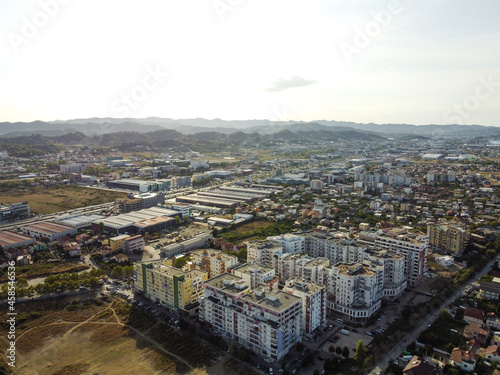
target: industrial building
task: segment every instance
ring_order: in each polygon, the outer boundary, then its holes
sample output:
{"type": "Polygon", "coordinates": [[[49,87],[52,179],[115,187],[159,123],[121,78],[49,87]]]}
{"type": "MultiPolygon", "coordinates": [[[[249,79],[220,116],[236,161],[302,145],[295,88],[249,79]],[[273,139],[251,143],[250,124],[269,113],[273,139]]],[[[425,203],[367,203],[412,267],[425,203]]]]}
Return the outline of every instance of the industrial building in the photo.
{"type": "Polygon", "coordinates": [[[15,219],[26,218],[30,216],[30,208],[27,201],[23,202],[15,203],[8,205],[0,204],[0,221],[7,220],[11,220],[15,219]]]}
{"type": "Polygon", "coordinates": [[[148,192],[144,193],[136,194],[131,194],[125,199],[117,201],[118,210],[122,213],[126,213],[156,206],[165,202],[165,194],[162,192],[148,192]]]}
{"type": "Polygon", "coordinates": [[[105,216],[99,215],[63,215],[55,218],[54,220],[56,223],[72,227],[79,229],[90,228],[92,221],[104,220],[105,216]]]}
{"type": "Polygon", "coordinates": [[[165,246],[160,249],[160,254],[162,257],[169,258],[173,257],[191,250],[198,249],[209,246],[210,242],[213,238],[212,233],[201,233],[187,240],[180,242],[170,244],[165,246]]]}
{"type": "Polygon", "coordinates": [[[21,234],[9,231],[0,231],[0,245],[3,247],[4,251],[13,248],[17,248],[33,244],[35,241],[33,238],[22,235],[21,234]]]}
{"type": "Polygon", "coordinates": [[[220,198],[216,198],[207,196],[203,196],[196,194],[191,194],[193,195],[181,196],[176,197],[176,202],[195,204],[206,206],[210,206],[222,208],[236,208],[241,202],[237,200],[220,198]]]}
{"type": "Polygon", "coordinates": [[[54,241],[62,237],[67,236],[71,236],[75,235],[79,232],[76,228],[68,226],[50,222],[38,222],[40,223],[30,224],[22,227],[23,234],[41,240],[54,241]]]}
{"type": "Polygon", "coordinates": [[[101,229],[99,226],[101,222],[104,224],[104,231],[111,234],[140,234],[160,232],[177,225],[175,217],[177,216],[182,217],[182,213],[164,208],[160,207],[152,207],[150,208],[141,210],[109,217],[101,220],[96,220],[92,222],[92,229],[97,232],[101,229]]]}
{"type": "Polygon", "coordinates": [[[151,181],[147,180],[131,179],[121,179],[119,180],[114,180],[106,182],[107,187],[111,188],[127,190],[140,192],[142,193],[146,192],[161,191],[169,190],[171,184],[170,180],[159,180],[151,181]]]}

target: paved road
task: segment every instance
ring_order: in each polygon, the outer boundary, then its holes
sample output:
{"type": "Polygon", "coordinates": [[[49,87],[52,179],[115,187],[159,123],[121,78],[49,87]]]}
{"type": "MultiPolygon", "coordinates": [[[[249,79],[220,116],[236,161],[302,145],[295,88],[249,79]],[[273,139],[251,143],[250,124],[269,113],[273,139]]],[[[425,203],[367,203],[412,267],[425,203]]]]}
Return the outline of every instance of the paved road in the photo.
{"type": "Polygon", "coordinates": [[[371,375],[382,374],[385,369],[389,366],[390,362],[395,360],[399,356],[402,351],[404,351],[409,343],[416,341],[421,332],[428,328],[437,318],[439,314],[439,310],[448,306],[455,301],[458,297],[462,295],[463,291],[469,286],[491,270],[494,262],[499,259],[495,259],[487,263],[483,269],[479,272],[470,280],[454,292],[450,297],[434,310],[424,319],[401,341],[395,345],[391,352],[390,352],[379,361],[369,373],[371,375]]]}

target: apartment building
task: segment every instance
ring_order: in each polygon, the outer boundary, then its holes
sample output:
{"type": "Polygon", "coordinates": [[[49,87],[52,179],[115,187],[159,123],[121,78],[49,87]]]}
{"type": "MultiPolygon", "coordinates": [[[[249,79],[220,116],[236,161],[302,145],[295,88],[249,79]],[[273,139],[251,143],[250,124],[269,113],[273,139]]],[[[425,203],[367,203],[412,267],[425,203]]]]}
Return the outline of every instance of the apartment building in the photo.
{"type": "Polygon", "coordinates": [[[247,261],[265,265],[275,267],[276,262],[274,258],[275,255],[283,252],[283,247],[274,241],[264,240],[260,240],[258,241],[252,241],[247,243],[247,261]]]}
{"type": "Polygon", "coordinates": [[[303,236],[291,234],[286,234],[278,236],[270,236],[265,239],[276,242],[282,247],[284,252],[288,253],[301,252],[305,250],[305,239],[303,236]]]}
{"type": "Polygon", "coordinates": [[[336,278],[335,285],[335,293],[332,299],[328,300],[327,304],[328,308],[341,314],[347,319],[354,322],[364,322],[368,319],[380,308],[383,295],[384,276],[383,267],[379,266],[364,264],[351,264],[341,263],[331,267],[336,278]]]}
{"type": "Polygon", "coordinates": [[[283,291],[289,293],[290,293],[301,298],[302,302],[302,331],[309,334],[326,323],[326,291],[324,286],[318,284],[302,278],[294,278],[286,281],[283,291]]]}
{"type": "Polygon", "coordinates": [[[352,240],[347,238],[341,233],[329,234],[318,233],[311,231],[309,232],[301,233],[301,236],[305,239],[304,249],[309,256],[313,258],[327,258],[330,262],[330,264],[335,264],[340,262],[349,263],[361,262],[363,259],[363,253],[366,247],[352,240]]]}
{"type": "Polygon", "coordinates": [[[252,289],[262,288],[266,292],[278,292],[279,277],[275,274],[275,268],[264,265],[258,264],[254,262],[247,262],[247,263],[234,267],[231,271],[232,274],[243,279],[248,286],[252,289]]]}
{"type": "Polygon", "coordinates": [[[181,309],[188,310],[195,306],[203,295],[202,283],[208,280],[208,273],[204,271],[193,269],[188,271],[184,271],[167,265],[161,260],[149,261],[134,263],[134,288],[138,291],[144,293],[145,296],[153,301],[174,310],[181,309]]]}
{"type": "Polygon", "coordinates": [[[199,250],[191,251],[191,260],[195,268],[202,270],[208,273],[208,277],[209,279],[220,275],[226,272],[231,268],[239,264],[238,258],[236,256],[224,253],[222,251],[213,249],[203,249],[199,250]]]}
{"type": "Polygon", "coordinates": [[[279,276],[280,283],[284,284],[285,281],[291,278],[293,278],[299,275],[298,270],[298,262],[305,260],[312,260],[306,253],[302,252],[303,253],[277,253],[274,258],[274,264],[276,271],[279,276]]]}
{"type": "Polygon", "coordinates": [[[465,225],[455,221],[440,220],[440,221],[428,224],[428,228],[429,244],[430,248],[437,251],[459,256],[463,253],[468,244],[470,234],[468,229],[466,229],[465,225]]]}
{"type": "Polygon", "coordinates": [[[112,252],[118,252],[123,250],[124,249],[123,242],[125,239],[130,238],[130,235],[123,234],[125,235],[121,235],[113,237],[109,239],[109,245],[111,248],[112,252]]]}
{"type": "Polygon", "coordinates": [[[407,286],[407,278],[405,274],[405,256],[392,251],[384,250],[368,249],[364,254],[365,259],[364,263],[369,263],[383,267],[384,286],[383,284],[383,298],[386,300],[394,300],[401,296],[407,286]]]}
{"type": "Polygon", "coordinates": [[[410,227],[400,227],[381,230],[374,232],[361,232],[357,240],[358,243],[365,244],[380,249],[389,250],[405,256],[405,274],[408,280],[410,286],[415,286],[421,283],[424,279],[425,272],[427,271],[426,260],[426,253],[428,246],[428,238],[424,233],[412,231],[410,227]]]}
{"type": "Polygon", "coordinates": [[[241,278],[227,273],[204,282],[204,297],[201,302],[199,318],[209,324],[220,334],[253,351],[258,355],[275,361],[280,360],[287,354],[295,343],[301,341],[302,309],[302,303],[301,298],[282,291],[267,293],[262,289],[251,290],[250,286],[241,278]]]}
{"type": "Polygon", "coordinates": [[[330,261],[326,258],[317,258],[313,259],[309,258],[301,258],[297,263],[297,276],[306,280],[308,280],[321,285],[325,285],[325,280],[327,277],[326,275],[331,271],[328,267],[330,266],[330,261]]]}
{"type": "Polygon", "coordinates": [[[145,242],[144,244],[144,239],[142,235],[137,235],[135,236],[129,237],[124,239],[123,242],[123,250],[129,253],[134,253],[143,252],[144,250],[145,242]]]}

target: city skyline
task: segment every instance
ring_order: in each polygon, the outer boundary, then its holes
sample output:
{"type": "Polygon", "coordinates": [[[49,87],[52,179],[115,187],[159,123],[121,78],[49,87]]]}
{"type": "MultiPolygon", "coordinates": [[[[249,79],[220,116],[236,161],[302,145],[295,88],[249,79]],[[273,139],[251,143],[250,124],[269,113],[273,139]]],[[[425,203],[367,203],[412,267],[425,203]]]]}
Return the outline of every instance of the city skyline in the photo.
{"type": "Polygon", "coordinates": [[[412,1],[310,1],[306,6],[300,1],[253,2],[218,0],[200,3],[195,7],[178,1],[138,3],[132,1],[86,2],[70,2],[59,0],[19,2],[5,1],[0,17],[4,63],[0,69],[0,121],[47,121],[97,117],[134,118],[156,117],[175,118],[219,118],[227,120],[266,119],[277,121],[297,121],[332,120],[364,123],[455,124],[498,126],[500,88],[500,50],[497,45],[500,29],[494,17],[500,5],[492,1],[471,4],[465,1],[416,2],[412,1]]]}

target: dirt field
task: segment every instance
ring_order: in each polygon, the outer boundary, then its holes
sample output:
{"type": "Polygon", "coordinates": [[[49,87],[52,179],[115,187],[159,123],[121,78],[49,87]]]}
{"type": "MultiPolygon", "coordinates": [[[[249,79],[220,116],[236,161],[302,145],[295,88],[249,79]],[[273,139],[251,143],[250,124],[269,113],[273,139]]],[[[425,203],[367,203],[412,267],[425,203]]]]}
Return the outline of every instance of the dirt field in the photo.
{"type": "Polygon", "coordinates": [[[93,189],[73,185],[57,186],[49,187],[39,186],[22,190],[12,190],[0,192],[0,203],[14,203],[22,201],[28,201],[31,211],[35,213],[46,214],[92,205],[100,204],[109,202],[126,197],[126,193],[93,189]]]}
{"type": "MultiPolygon", "coordinates": [[[[169,335],[174,341],[174,346],[165,346],[165,337],[160,343],[161,334],[167,327],[165,323],[141,310],[131,314],[131,305],[125,303],[120,299],[79,299],[65,298],[17,305],[16,369],[13,374],[28,375],[83,375],[134,374],[139,373],[147,375],[160,374],[216,375],[223,374],[233,375],[237,374],[246,375],[256,374],[250,367],[243,366],[218,351],[206,356],[209,363],[217,354],[221,355],[223,359],[208,367],[194,368],[190,360],[193,354],[206,353],[206,345],[198,341],[198,345],[194,344],[194,338],[183,336],[176,329],[169,335]],[[186,345],[189,347],[185,359],[170,351],[186,345]]],[[[8,344],[6,338],[7,323],[0,323],[0,350],[5,350],[8,344]]]]}

